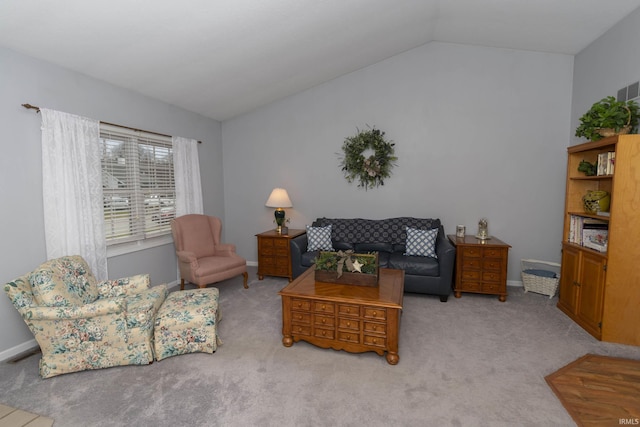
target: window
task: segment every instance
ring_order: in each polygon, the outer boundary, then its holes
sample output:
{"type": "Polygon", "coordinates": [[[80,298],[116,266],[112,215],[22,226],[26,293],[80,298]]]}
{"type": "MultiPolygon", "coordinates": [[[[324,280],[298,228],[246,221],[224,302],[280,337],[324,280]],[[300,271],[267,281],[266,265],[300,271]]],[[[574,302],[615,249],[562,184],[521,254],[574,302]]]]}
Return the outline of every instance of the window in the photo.
{"type": "Polygon", "coordinates": [[[100,140],[102,156],[102,177],[104,204],[105,233],[108,246],[123,243],[143,241],[171,233],[170,222],[175,216],[175,187],[172,142],[171,137],[100,123],[100,140]]]}

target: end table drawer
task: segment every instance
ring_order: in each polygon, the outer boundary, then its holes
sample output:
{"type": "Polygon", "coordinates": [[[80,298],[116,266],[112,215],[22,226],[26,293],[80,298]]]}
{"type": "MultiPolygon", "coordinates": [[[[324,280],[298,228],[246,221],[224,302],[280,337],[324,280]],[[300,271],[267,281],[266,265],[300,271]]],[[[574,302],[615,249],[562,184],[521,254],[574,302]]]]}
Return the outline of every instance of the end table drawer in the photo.
{"type": "Polygon", "coordinates": [[[481,255],[481,248],[471,247],[464,247],[462,251],[462,252],[463,257],[470,257],[479,258],[481,255]]]}
{"type": "Polygon", "coordinates": [[[502,277],[500,273],[494,272],[483,272],[482,276],[482,280],[485,281],[491,281],[496,282],[500,281],[502,277]]]}
{"type": "Polygon", "coordinates": [[[482,291],[488,293],[498,293],[504,291],[503,286],[499,283],[483,283],[482,286],[482,291]]]}
{"type": "Polygon", "coordinates": [[[484,259],[482,264],[483,268],[483,269],[490,270],[500,271],[501,270],[503,265],[502,260],[498,259],[484,259]]]}
{"type": "Polygon", "coordinates": [[[498,248],[482,248],[483,252],[482,253],[483,257],[488,258],[502,258],[504,254],[504,249],[498,248]]]}
{"type": "Polygon", "coordinates": [[[480,271],[475,271],[463,270],[462,273],[462,279],[465,280],[476,280],[480,279],[480,271]]]}
{"type": "Polygon", "coordinates": [[[460,289],[456,289],[461,291],[476,292],[481,290],[481,286],[480,282],[472,281],[463,281],[460,287],[460,289]]]}
{"type": "Polygon", "coordinates": [[[481,265],[481,261],[480,258],[463,258],[462,263],[462,268],[465,269],[479,269],[481,265]]]}

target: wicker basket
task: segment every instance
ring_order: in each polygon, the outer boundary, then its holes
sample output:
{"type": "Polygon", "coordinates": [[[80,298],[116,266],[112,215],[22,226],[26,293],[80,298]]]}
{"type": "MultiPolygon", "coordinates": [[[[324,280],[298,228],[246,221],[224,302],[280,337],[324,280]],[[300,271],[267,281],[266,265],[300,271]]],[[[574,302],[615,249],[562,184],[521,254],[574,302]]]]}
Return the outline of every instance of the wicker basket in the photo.
{"type": "Polygon", "coordinates": [[[558,290],[560,275],[560,264],[544,261],[529,259],[522,259],[521,263],[522,269],[522,280],[525,292],[533,292],[549,296],[549,298],[553,298],[558,290]],[[550,274],[552,273],[554,277],[546,277],[541,273],[550,274]]]}

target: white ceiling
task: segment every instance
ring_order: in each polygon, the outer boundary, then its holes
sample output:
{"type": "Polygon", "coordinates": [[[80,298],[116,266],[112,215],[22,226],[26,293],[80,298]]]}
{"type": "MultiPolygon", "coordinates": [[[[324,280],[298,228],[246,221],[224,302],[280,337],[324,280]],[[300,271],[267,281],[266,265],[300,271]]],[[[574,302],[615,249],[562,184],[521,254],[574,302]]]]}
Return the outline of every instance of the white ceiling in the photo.
{"type": "Polygon", "coordinates": [[[640,5],[638,0],[229,0],[0,0],[0,45],[56,64],[218,120],[225,120],[431,41],[438,41],[575,55],[640,5]]]}

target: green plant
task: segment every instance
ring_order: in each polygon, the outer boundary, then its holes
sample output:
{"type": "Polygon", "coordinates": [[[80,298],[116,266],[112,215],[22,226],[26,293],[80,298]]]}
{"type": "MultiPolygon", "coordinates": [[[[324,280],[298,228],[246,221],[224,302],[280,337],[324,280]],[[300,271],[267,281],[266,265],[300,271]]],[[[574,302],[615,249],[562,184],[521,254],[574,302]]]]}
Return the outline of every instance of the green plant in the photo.
{"type": "Polygon", "coordinates": [[[344,271],[349,272],[356,272],[366,274],[376,274],[377,268],[377,257],[373,254],[357,254],[350,250],[345,251],[327,252],[321,251],[315,259],[315,270],[337,272],[339,278],[344,271]]]}
{"type": "Polygon", "coordinates": [[[391,176],[391,170],[395,164],[397,158],[394,154],[394,143],[385,140],[385,133],[379,130],[374,128],[364,131],[360,131],[354,136],[346,138],[343,144],[342,148],[344,155],[341,162],[342,169],[348,182],[359,180],[358,187],[363,187],[366,189],[384,184],[384,179],[391,176]],[[365,157],[365,151],[373,151],[368,157],[365,157]]]}
{"type": "Polygon", "coordinates": [[[576,129],[575,136],[584,137],[595,142],[603,137],[602,132],[603,129],[612,129],[615,133],[619,133],[627,126],[629,126],[629,131],[634,132],[638,122],[638,104],[634,101],[617,101],[613,96],[609,96],[593,104],[591,108],[580,119],[581,124],[576,129]]]}
{"type": "Polygon", "coordinates": [[[584,160],[582,160],[579,165],[578,170],[579,171],[585,173],[586,176],[595,176],[597,172],[597,163],[593,164],[584,160]]]}

